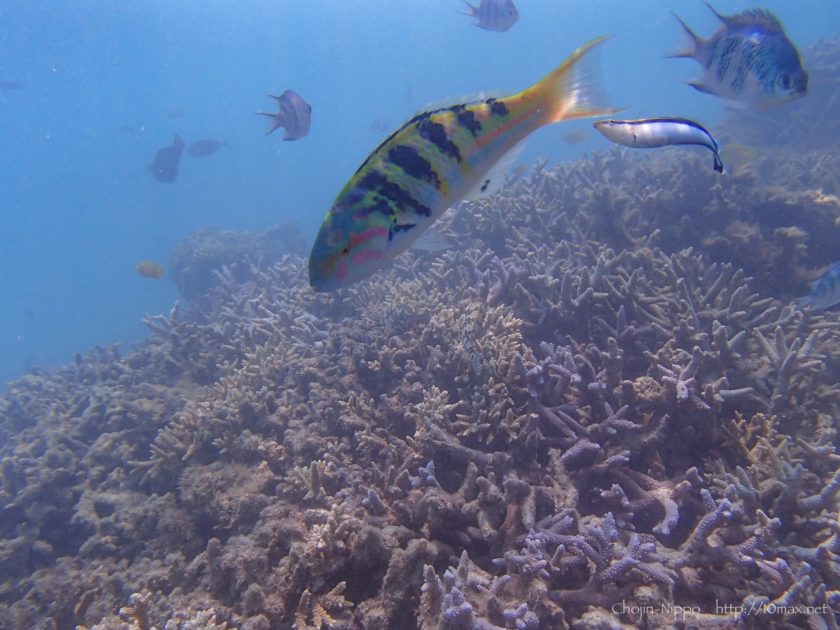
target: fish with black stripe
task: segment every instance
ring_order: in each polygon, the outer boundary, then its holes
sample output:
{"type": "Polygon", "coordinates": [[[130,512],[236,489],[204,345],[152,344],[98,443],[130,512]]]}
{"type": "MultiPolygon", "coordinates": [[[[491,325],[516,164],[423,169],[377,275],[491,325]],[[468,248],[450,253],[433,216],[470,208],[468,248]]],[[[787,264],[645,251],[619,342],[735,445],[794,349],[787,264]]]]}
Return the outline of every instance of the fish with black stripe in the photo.
{"type": "Polygon", "coordinates": [[[340,192],[325,218],[312,249],[309,261],[309,282],[316,291],[329,291],[344,287],[369,277],[409,247],[452,205],[464,199],[482,197],[498,190],[507,171],[520,152],[523,140],[531,133],[544,125],[565,120],[609,115],[614,111],[597,105],[598,94],[591,68],[585,62],[591,50],[607,39],[601,36],[576,50],[557,68],[536,84],[512,96],[487,98],[430,109],[417,114],[384,140],[366,159],[340,192]]]}
{"type": "Polygon", "coordinates": [[[692,58],[704,66],[703,77],[688,84],[697,90],[723,98],[731,106],[742,108],[765,109],[782,105],[807,94],[809,77],[803,66],[797,49],[787,36],[781,23],[775,15],[765,9],[750,9],[736,15],[724,16],[707,3],[709,8],[722,23],[722,27],[708,40],[697,36],[682,19],[675,15],[691,41],[688,49],[669,56],[692,58]]]}

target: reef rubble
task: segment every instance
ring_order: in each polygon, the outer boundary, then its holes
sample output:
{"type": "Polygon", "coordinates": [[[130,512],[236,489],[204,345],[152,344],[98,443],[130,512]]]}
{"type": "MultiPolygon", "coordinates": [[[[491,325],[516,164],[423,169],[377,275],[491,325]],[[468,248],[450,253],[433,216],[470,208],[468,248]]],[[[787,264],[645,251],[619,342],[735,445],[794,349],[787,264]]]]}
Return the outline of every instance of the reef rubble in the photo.
{"type": "Polygon", "coordinates": [[[149,318],[150,339],[129,352],[101,347],[54,371],[35,371],[8,385],[0,402],[0,628],[105,630],[270,629],[552,629],[686,627],[837,628],[840,605],[840,457],[836,427],[840,411],[840,321],[835,310],[817,314],[789,306],[813,270],[826,262],[825,241],[838,238],[840,206],[816,201],[797,179],[797,161],[772,185],[749,173],[720,178],[699,155],[667,159],[615,150],[551,168],[542,163],[489,200],[460,204],[443,223],[462,245],[441,254],[407,253],[372,280],[327,296],[308,289],[304,258],[287,253],[274,263],[242,262],[239,274],[223,265],[192,306],[149,318]]]}

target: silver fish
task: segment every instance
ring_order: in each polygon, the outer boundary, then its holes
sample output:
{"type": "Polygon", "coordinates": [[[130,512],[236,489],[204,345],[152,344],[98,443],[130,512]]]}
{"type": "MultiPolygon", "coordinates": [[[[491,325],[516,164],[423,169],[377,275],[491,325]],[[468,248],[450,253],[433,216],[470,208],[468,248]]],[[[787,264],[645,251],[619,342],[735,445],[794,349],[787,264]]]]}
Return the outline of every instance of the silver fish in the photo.
{"type": "Polygon", "coordinates": [[[594,123],[594,127],[608,139],[619,144],[634,148],[655,148],[674,145],[696,145],[708,147],[714,154],[714,170],[723,173],[723,165],[720,157],[718,144],[707,130],[701,125],[688,119],[670,117],[628,120],[605,120],[594,123]]]}
{"type": "Polygon", "coordinates": [[[808,74],[803,68],[798,51],[786,35],[780,21],[769,10],[753,9],[731,16],[723,16],[706,3],[724,25],[710,39],[701,39],[675,14],[690,39],[689,49],[669,56],[693,58],[704,66],[704,73],[699,79],[688,83],[697,90],[724,98],[736,107],[764,109],[777,106],[806,95],[808,86],[808,74]]]}
{"type": "Polygon", "coordinates": [[[810,284],[812,290],[810,294],[796,299],[793,303],[799,307],[810,306],[812,311],[817,312],[824,310],[840,303],[840,261],[831,266],[816,280],[810,284]]]}
{"type": "Polygon", "coordinates": [[[480,0],[479,5],[475,7],[465,0],[464,1],[468,8],[468,12],[458,12],[476,18],[474,25],[480,28],[491,31],[502,32],[509,30],[518,20],[519,14],[512,0],[480,0]]]}
{"type": "Polygon", "coordinates": [[[298,94],[291,90],[287,90],[279,96],[270,96],[278,101],[278,112],[274,114],[261,112],[257,112],[258,115],[266,116],[272,119],[272,126],[266,134],[270,134],[279,127],[283,127],[285,131],[284,140],[297,140],[307,135],[310,129],[312,108],[298,94]]]}
{"type": "Polygon", "coordinates": [[[170,183],[174,182],[178,175],[179,169],[179,164],[184,147],[184,141],[180,136],[176,134],[172,145],[162,148],[158,150],[152,163],[148,165],[148,168],[158,181],[165,183],[170,183]]]}

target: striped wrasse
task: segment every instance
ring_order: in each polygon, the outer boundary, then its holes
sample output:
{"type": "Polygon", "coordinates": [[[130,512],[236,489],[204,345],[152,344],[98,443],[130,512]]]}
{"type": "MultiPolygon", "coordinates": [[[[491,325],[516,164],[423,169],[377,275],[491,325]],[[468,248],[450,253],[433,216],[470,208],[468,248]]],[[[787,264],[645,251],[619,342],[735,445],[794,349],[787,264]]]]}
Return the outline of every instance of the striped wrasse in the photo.
{"type": "Polygon", "coordinates": [[[591,41],[575,51],[558,67],[535,85],[509,97],[496,97],[432,108],[417,114],[383,141],[368,157],[340,192],[325,218],[312,249],[309,262],[310,285],[317,291],[328,291],[344,287],[371,276],[407,248],[452,205],[464,199],[483,197],[498,190],[508,169],[517,156],[526,136],[544,125],[565,120],[610,115],[613,110],[599,108],[594,101],[597,94],[591,70],[584,61],[591,50],[607,38],[603,37],[591,41]]]}

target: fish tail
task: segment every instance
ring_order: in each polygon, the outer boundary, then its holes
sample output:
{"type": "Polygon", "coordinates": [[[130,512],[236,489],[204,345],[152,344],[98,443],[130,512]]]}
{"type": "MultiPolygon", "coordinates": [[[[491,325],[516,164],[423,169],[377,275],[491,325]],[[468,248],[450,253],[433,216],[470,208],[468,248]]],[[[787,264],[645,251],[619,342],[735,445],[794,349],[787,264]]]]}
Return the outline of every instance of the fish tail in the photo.
{"type": "Polygon", "coordinates": [[[269,113],[261,112],[257,111],[256,115],[266,116],[272,119],[272,125],[266,133],[268,135],[278,128],[282,126],[277,119],[277,115],[269,113]]]}
{"type": "Polygon", "coordinates": [[[676,13],[672,13],[677,21],[678,21],[689,38],[689,45],[686,49],[667,55],[666,58],[696,58],[705,41],[697,35],[692,30],[676,13]]]}
{"type": "Polygon", "coordinates": [[[596,74],[589,51],[609,39],[607,35],[592,40],[577,49],[559,66],[535,85],[527,90],[528,96],[534,95],[539,102],[547,102],[545,123],[549,124],[564,120],[611,115],[619,110],[607,108],[602,105],[606,100],[603,90],[596,78],[596,74]]]}

